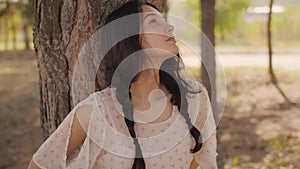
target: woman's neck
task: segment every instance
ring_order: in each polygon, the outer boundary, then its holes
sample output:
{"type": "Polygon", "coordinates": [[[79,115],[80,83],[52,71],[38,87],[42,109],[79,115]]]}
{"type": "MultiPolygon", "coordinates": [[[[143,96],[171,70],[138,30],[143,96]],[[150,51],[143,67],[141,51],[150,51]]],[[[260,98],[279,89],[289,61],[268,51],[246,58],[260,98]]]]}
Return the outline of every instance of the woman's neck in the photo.
{"type": "Polygon", "coordinates": [[[159,70],[157,69],[147,69],[140,73],[140,74],[137,81],[132,83],[131,84],[130,93],[131,91],[131,100],[134,106],[138,107],[141,109],[146,109],[150,107],[149,98],[150,93],[154,90],[157,89],[159,89],[165,92],[166,93],[168,93],[166,89],[163,85],[160,84],[159,77],[159,70]]]}

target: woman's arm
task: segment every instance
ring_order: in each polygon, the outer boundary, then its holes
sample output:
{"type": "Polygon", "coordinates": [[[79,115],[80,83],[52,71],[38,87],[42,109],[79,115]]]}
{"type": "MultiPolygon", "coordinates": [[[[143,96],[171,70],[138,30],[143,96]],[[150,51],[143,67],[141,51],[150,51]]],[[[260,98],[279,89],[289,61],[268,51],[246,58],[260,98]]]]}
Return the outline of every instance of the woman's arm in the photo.
{"type": "MultiPolygon", "coordinates": [[[[71,129],[71,134],[69,138],[69,142],[66,154],[68,156],[74,150],[85,140],[86,136],[86,132],[88,127],[90,114],[91,114],[91,106],[87,105],[81,107],[79,107],[76,112],[73,119],[73,123],[71,129]]],[[[40,169],[33,159],[32,159],[29,164],[27,169],[40,169]]]]}
{"type": "Polygon", "coordinates": [[[90,116],[92,109],[92,107],[88,105],[87,106],[83,106],[79,108],[75,115],[73,122],[73,125],[72,125],[70,138],[67,151],[67,156],[74,150],[83,142],[86,137],[86,132],[88,128],[90,116]]]}
{"type": "Polygon", "coordinates": [[[32,159],[31,160],[27,168],[28,169],[40,169],[35,163],[32,159]]]}
{"type": "MultiPolygon", "coordinates": [[[[202,91],[199,95],[199,110],[200,110],[195,122],[195,127],[200,130],[200,131],[202,138],[203,143],[202,144],[202,148],[197,152],[193,154],[194,159],[193,160],[199,168],[208,169],[217,169],[217,165],[216,158],[217,154],[216,149],[217,144],[216,135],[216,124],[214,119],[212,110],[209,97],[206,89],[203,85],[199,83],[200,90],[202,91]]],[[[195,145],[194,139],[193,141],[193,145],[195,145]]]]}
{"type": "Polygon", "coordinates": [[[197,169],[198,167],[198,165],[194,159],[193,159],[190,165],[190,169],[197,169]]]}

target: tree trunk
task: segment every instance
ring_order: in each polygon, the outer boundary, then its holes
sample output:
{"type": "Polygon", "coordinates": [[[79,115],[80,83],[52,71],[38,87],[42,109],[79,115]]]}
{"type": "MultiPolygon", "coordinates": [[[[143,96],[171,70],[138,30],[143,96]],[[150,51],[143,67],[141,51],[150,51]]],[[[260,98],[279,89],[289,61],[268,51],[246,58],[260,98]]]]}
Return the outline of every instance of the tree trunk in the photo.
{"type": "Polygon", "coordinates": [[[12,26],[11,25],[12,36],[12,40],[13,50],[17,50],[17,37],[16,33],[17,35],[16,24],[14,17],[15,18],[12,14],[12,18],[11,22],[12,26]]]}
{"type": "MultiPolygon", "coordinates": [[[[34,28],[34,43],[37,57],[39,73],[40,97],[41,125],[43,129],[43,136],[45,140],[57,127],[74,106],[78,102],[87,97],[88,93],[85,92],[83,84],[79,84],[81,91],[72,91],[73,71],[79,53],[81,48],[88,38],[98,29],[103,25],[104,19],[112,11],[129,0],[98,0],[76,1],[58,0],[54,1],[42,0],[34,0],[35,23],[34,28]],[[71,95],[72,92],[76,93],[80,99],[78,100],[71,100],[73,99],[71,95]]],[[[154,4],[165,11],[168,9],[166,0],[151,0],[154,4]]],[[[101,89],[107,84],[103,79],[98,87],[101,89]]],[[[83,63],[87,64],[91,63],[83,63]]]]}
{"type": "Polygon", "coordinates": [[[201,76],[202,74],[202,81],[204,85],[207,89],[211,100],[213,110],[214,110],[214,106],[216,102],[216,83],[215,85],[216,71],[215,52],[213,46],[214,48],[215,40],[214,28],[215,26],[215,0],[201,0],[202,19],[201,22],[202,28],[202,32],[208,37],[201,36],[201,47],[202,65],[201,67],[202,71],[201,76]]]}
{"type": "Polygon", "coordinates": [[[267,32],[267,39],[268,47],[269,63],[269,73],[271,77],[271,81],[274,82],[276,82],[276,79],[273,72],[272,55],[273,54],[272,47],[271,26],[272,14],[273,0],[270,0],[269,8],[270,10],[268,15],[267,32]]]}
{"type": "Polygon", "coordinates": [[[5,38],[4,39],[5,47],[5,51],[7,51],[9,47],[8,48],[9,42],[9,25],[8,18],[9,17],[5,16],[3,17],[5,21],[4,20],[5,24],[4,28],[5,27],[4,29],[6,30],[4,31],[5,33],[4,34],[5,38]]]}
{"type": "Polygon", "coordinates": [[[24,38],[25,50],[29,50],[30,49],[29,42],[30,42],[29,37],[28,26],[28,22],[26,18],[23,18],[22,22],[22,26],[23,34],[24,38]]]}
{"type": "Polygon", "coordinates": [[[0,5],[3,5],[5,3],[5,7],[6,6],[4,9],[0,10],[0,18],[5,21],[3,21],[3,25],[6,25],[4,26],[3,27],[3,35],[4,39],[3,37],[4,45],[4,50],[8,50],[8,45],[9,37],[8,32],[9,34],[9,27],[8,16],[6,15],[10,15],[10,2],[7,0],[6,1],[6,2],[2,2],[0,5]]]}
{"type": "MultiPolygon", "coordinates": [[[[200,0],[201,6],[202,16],[201,21],[202,29],[202,33],[207,37],[201,36],[201,56],[202,60],[201,71],[201,76],[202,82],[207,89],[210,98],[212,109],[213,112],[217,112],[219,107],[217,102],[216,99],[216,69],[215,52],[214,48],[215,44],[215,35],[214,31],[215,25],[215,0],[200,0]]],[[[218,157],[218,166],[224,166],[223,161],[222,155],[221,153],[218,157]]],[[[217,113],[213,113],[214,118],[216,122],[220,121],[221,116],[219,118],[217,113]]],[[[217,140],[221,140],[219,138],[219,134],[217,132],[217,140]]],[[[221,37],[224,37],[223,33],[221,37]]]]}
{"type": "Polygon", "coordinates": [[[272,82],[279,93],[285,100],[285,101],[291,105],[293,105],[298,106],[298,105],[290,100],[281,88],[278,83],[278,81],[273,70],[273,64],[272,60],[273,58],[272,41],[271,22],[272,24],[272,11],[274,0],[270,0],[269,7],[270,10],[268,14],[267,32],[267,40],[268,46],[269,64],[269,69],[268,69],[271,81],[272,82]]]}

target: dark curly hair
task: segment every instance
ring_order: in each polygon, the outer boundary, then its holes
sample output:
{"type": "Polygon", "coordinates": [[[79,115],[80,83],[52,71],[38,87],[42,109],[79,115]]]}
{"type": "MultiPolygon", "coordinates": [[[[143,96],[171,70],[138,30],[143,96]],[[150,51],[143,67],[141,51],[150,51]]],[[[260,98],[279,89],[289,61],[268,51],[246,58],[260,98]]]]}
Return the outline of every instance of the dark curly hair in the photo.
{"type": "MultiPolygon", "coordinates": [[[[145,163],[139,142],[134,129],[135,123],[133,119],[133,106],[131,102],[130,84],[138,79],[139,74],[132,76],[135,72],[139,71],[143,61],[141,56],[140,59],[135,59],[136,63],[128,65],[123,65],[122,68],[117,68],[123,60],[131,54],[138,51],[142,50],[141,43],[141,38],[140,34],[131,36],[115,44],[111,44],[116,36],[121,34],[125,35],[132,31],[140,32],[140,19],[139,15],[135,15],[129,19],[126,24],[115,25],[115,26],[105,32],[103,40],[106,44],[113,46],[104,57],[100,65],[99,69],[104,72],[105,80],[110,86],[111,84],[113,75],[117,77],[116,90],[116,98],[122,106],[122,109],[124,113],[124,119],[129,131],[135,145],[135,158],[132,169],[146,169],[145,163]],[[125,83],[128,78],[132,79],[129,83],[125,83]],[[126,71],[126,74],[122,73],[126,71]]],[[[172,104],[177,106],[180,113],[185,119],[191,134],[195,140],[196,144],[194,148],[190,150],[193,154],[194,153],[200,150],[202,146],[202,141],[200,132],[191,122],[188,111],[187,92],[199,93],[200,91],[193,92],[187,89],[188,84],[181,78],[179,73],[180,69],[180,56],[178,53],[177,57],[173,57],[168,59],[161,65],[161,69],[159,71],[160,83],[163,84],[172,95],[171,100],[170,100],[172,104]]],[[[105,24],[109,24],[113,21],[122,17],[143,12],[141,6],[144,5],[148,5],[156,9],[158,9],[154,5],[146,2],[129,1],[111,13],[107,18],[105,24]]]]}

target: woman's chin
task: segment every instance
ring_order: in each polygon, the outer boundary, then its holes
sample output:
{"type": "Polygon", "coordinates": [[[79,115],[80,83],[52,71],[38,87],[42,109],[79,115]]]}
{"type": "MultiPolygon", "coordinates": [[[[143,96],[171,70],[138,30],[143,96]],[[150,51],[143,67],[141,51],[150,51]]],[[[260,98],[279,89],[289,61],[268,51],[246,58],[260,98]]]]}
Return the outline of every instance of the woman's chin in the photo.
{"type": "Polygon", "coordinates": [[[176,45],[174,48],[175,49],[170,50],[170,51],[173,55],[177,55],[179,53],[179,49],[176,45]]]}
{"type": "Polygon", "coordinates": [[[166,50],[164,51],[168,51],[165,53],[165,56],[169,58],[170,57],[176,56],[179,52],[179,50],[177,46],[171,49],[166,50]]]}

